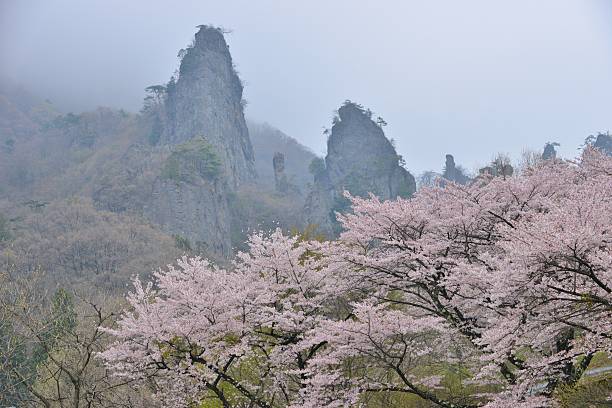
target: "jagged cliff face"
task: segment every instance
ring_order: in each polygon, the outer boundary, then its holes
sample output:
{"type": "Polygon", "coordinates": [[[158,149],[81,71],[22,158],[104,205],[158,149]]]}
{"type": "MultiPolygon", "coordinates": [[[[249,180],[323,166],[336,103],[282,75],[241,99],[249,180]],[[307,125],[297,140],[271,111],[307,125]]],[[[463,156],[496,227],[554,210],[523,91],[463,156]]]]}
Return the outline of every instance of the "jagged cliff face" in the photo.
{"type": "Polygon", "coordinates": [[[144,206],[144,216],[151,219],[164,230],[187,242],[190,248],[201,251],[214,257],[227,258],[231,255],[231,219],[230,211],[227,201],[227,191],[222,182],[199,177],[188,182],[176,182],[162,178],[156,180],[153,186],[150,203],[144,206]]]}
{"type": "Polygon", "coordinates": [[[163,160],[159,175],[153,183],[150,199],[143,208],[144,215],[166,230],[188,242],[191,248],[201,250],[206,253],[226,258],[231,254],[231,219],[228,198],[231,191],[224,174],[221,160],[213,146],[205,138],[195,138],[174,147],[170,154],[163,160]]]}
{"type": "Polygon", "coordinates": [[[315,183],[306,203],[305,211],[308,223],[317,224],[322,232],[331,236],[337,234],[338,228],[334,213],[338,211],[342,212],[349,210],[349,202],[342,196],[345,190],[354,195],[365,196],[372,193],[384,200],[411,196],[416,190],[415,178],[399,164],[399,157],[392,144],[385,136],[381,127],[371,119],[371,114],[355,103],[346,102],[338,111],[338,115],[334,122],[328,142],[324,168],[320,169],[315,176],[315,183]]]}
{"type": "Polygon", "coordinates": [[[179,144],[196,137],[204,137],[215,149],[221,160],[227,182],[235,188],[242,182],[252,179],[254,172],[254,157],[242,106],[242,97],[243,87],[234,69],[228,46],[220,29],[201,25],[192,46],[184,50],[177,82],[171,81],[166,88],[165,113],[164,130],[161,137],[161,144],[179,144]]]}

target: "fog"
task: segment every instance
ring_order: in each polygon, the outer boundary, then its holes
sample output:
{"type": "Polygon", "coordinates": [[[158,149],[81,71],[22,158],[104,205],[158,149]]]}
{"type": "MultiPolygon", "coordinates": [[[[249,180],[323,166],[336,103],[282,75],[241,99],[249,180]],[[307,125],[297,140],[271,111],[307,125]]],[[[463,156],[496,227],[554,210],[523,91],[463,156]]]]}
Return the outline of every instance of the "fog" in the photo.
{"type": "Polygon", "coordinates": [[[515,0],[502,2],[480,1],[283,1],[157,1],[0,0],[0,76],[22,84],[40,97],[47,98],[64,111],[83,111],[101,105],[139,111],[145,86],[166,82],[178,66],[177,51],[189,43],[199,24],[213,24],[233,30],[227,37],[236,66],[246,85],[247,117],[273,124],[320,154],[325,153],[324,127],[329,127],[334,110],[347,98],[367,106],[389,123],[385,133],[394,140],[412,172],[441,168],[445,152],[454,154],[457,162],[471,169],[489,160],[496,151],[507,152],[517,158],[523,147],[541,148],[546,141],[559,141],[561,155],[571,158],[586,135],[609,129],[612,121],[612,3],[605,0],[515,0]]]}

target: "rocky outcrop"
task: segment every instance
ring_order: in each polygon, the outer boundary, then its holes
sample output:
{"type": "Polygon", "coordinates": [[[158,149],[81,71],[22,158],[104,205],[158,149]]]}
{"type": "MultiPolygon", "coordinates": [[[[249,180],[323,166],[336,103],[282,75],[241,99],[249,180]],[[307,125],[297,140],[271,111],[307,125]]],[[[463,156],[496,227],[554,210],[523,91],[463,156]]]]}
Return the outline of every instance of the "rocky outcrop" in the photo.
{"type": "Polygon", "coordinates": [[[282,193],[287,193],[288,189],[288,184],[287,177],[285,173],[285,158],[283,154],[279,152],[275,152],[273,158],[273,166],[275,182],[275,187],[277,192],[282,193]]]}
{"type": "Polygon", "coordinates": [[[596,138],[593,146],[606,154],[612,156],[612,136],[608,133],[599,133],[596,138]]]}
{"type": "Polygon", "coordinates": [[[231,255],[231,217],[227,199],[227,192],[225,184],[219,180],[209,180],[200,176],[190,178],[189,182],[178,182],[174,180],[163,178],[156,179],[152,189],[151,202],[144,207],[144,215],[152,220],[164,230],[189,243],[190,248],[203,252],[212,256],[227,258],[231,255]]]}
{"type": "Polygon", "coordinates": [[[542,155],[542,159],[545,160],[551,160],[555,159],[557,154],[556,149],[555,147],[559,146],[559,143],[553,142],[547,142],[544,147],[544,149],[542,155]]]}
{"type": "Polygon", "coordinates": [[[455,164],[454,158],[451,154],[447,154],[446,157],[445,165],[443,174],[443,178],[450,181],[463,185],[468,183],[471,179],[465,175],[463,170],[455,164]]]}
{"type": "Polygon", "coordinates": [[[146,88],[151,94],[145,102],[149,112],[149,117],[156,120],[152,123],[150,142],[158,144],[158,149],[169,149],[170,153],[162,165],[159,176],[153,184],[150,197],[143,210],[145,216],[168,232],[178,236],[185,241],[209,254],[227,258],[231,253],[231,214],[229,198],[241,186],[255,179],[254,156],[243,111],[242,84],[234,69],[228,46],[220,29],[208,26],[200,26],[192,45],[178,54],[182,57],[177,80],[173,78],[165,87],[155,86],[146,88]]]}
{"type": "Polygon", "coordinates": [[[243,181],[251,180],[254,175],[254,156],[244,115],[242,98],[243,86],[234,68],[228,46],[220,29],[203,25],[196,34],[193,45],[181,51],[182,56],[178,79],[170,81],[166,87],[164,131],[161,136],[161,144],[179,144],[196,137],[203,137],[216,149],[222,164],[227,182],[235,188],[243,181]]]}
{"type": "Polygon", "coordinates": [[[315,177],[313,188],[306,200],[305,211],[308,223],[318,225],[320,231],[331,237],[338,233],[338,226],[335,220],[335,212],[349,211],[350,204],[343,195],[344,190],[358,196],[366,196],[371,193],[383,200],[411,196],[416,190],[416,183],[414,177],[400,165],[400,158],[391,143],[385,136],[381,126],[372,120],[370,111],[348,100],[338,111],[327,144],[327,154],[324,162],[312,166],[315,177]]]}

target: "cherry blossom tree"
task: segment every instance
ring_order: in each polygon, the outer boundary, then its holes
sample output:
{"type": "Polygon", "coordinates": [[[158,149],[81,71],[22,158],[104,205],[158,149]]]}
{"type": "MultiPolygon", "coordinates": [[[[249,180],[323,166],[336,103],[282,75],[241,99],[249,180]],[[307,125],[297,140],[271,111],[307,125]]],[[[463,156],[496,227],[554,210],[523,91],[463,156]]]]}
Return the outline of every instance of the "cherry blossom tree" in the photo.
{"type": "Polygon", "coordinates": [[[324,344],[318,343],[298,347],[306,332],[316,331],[327,312],[328,294],[321,290],[325,281],[322,257],[316,254],[319,243],[299,242],[297,237],[287,237],[278,230],[268,238],[258,235],[251,236],[249,243],[249,252],[239,254],[231,271],[221,269],[202,259],[182,259],[167,271],[157,273],[155,285],[135,282],[135,290],[128,299],[132,309],[122,317],[117,328],[109,330],[119,340],[102,355],[119,376],[154,381],[160,396],[168,406],[185,406],[196,401],[217,400],[225,407],[244,406],[268,407],[289,405],[300,397],[299,390],[305,386],[305,366],[324,344]]]}
{"type": "Polygon", "coordinates": [[[134,292],[128,298],[131,307],[110,331],[118,341],[101,356],[117,375],[154,384],[168,407],[215,401],[225,407],[329,407],[366,406],[382,394],[392,398],[416,397],[443,407],[548,407],[558,386],[577,384],[596,353],[612,351],[612,159],[588,147],[577,162],[548,160],[511,177],[482,176],[467,186],[449,184],[420,190],[413,198],[382,202],[373,196],[367,199],[352,197],[352,214],[337,215],[345,230],[338,240],[324,243],[305,241],[276,232],[268,237],[258,233],[250,238],[248,251],[240,254],[227,271],[198,258],[180,260],[177,267],[155,273],[155,281],[144,285],[136,280],[134,292]],[[471,394],[453,394],[442,384],[450,368],[467,372],[464,382],[471,394]]]}
{"type": "MultiPolygon", "coordinates": [[[[469,186],[449,185],[445,188],[424,189],[414,199],[381,202],[375,198],[367,199],[352,198],[354,214],[340,216],[345,232],[330,248],[329,256],[335,260],[335,275],[342,278],[344,293],[362,294],[360,302],[402,308],[406,315],[437,317],[447,325],[435,324],[430,329],[445,333],[455,341],[468,341],[479,354],[482,367],[470,366],[479,381],[497,381],[502,390],[493,399],[490,406],[540,406],[559,384],[576,384],[596,351],[610,351],[612,326],[612,272],[611,255],[612,227],[612,160],[588,148],[578,163],[556,161],[543,164],[520,177],[482,178],[469,186]],[[546,386],[542,395],[534,395],[533,389],[543,382],[546,386]]],[[[395,356],[389,356],[389,367],[398,367],[391,361],[395,356]]]]}

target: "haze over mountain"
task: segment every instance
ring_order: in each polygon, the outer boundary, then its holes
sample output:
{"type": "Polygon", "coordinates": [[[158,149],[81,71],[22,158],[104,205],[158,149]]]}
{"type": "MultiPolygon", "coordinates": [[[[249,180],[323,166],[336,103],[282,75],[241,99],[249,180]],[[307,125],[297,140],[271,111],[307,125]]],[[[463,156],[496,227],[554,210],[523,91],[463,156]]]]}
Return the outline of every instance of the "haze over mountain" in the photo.
{"type": "Polygon", "coordinates": [[[569,0],[517,1],[496,4],[483,0],[460,2],[421,2],[313,1],[280,5],[275,1],[185,1],[172,6],[162,1],[133,2],[56,0],[20,2],[0,1],[0,75],[27,86],[34,94],[51,100],[62,112],[90,110],[100,105],[137,111],[141,106],[143,88],[167,81],[168,73],[177,68],[176,51],[186,45],[197,24],[210,23],[234,30],[227,38],[241,77],[246,82],[247,117],[271,123],[321,155],[325,154],[325,137],[322,133],[339,104],[347,98],[366,104],[389,123],[385,134],[396,141],[398,151],[415,174],[427,169],[440,170],[446,153],[452,153],[457,161],[472,170],[484,164],[496,150],[510,153],[515,159],[524,147],[540,148],[547,141],[558,141],[560,156],[574,156],[582,138],[607,128],[612,107],[612,52],[612,7],[607,0],[573,1],[569,0]]]}

